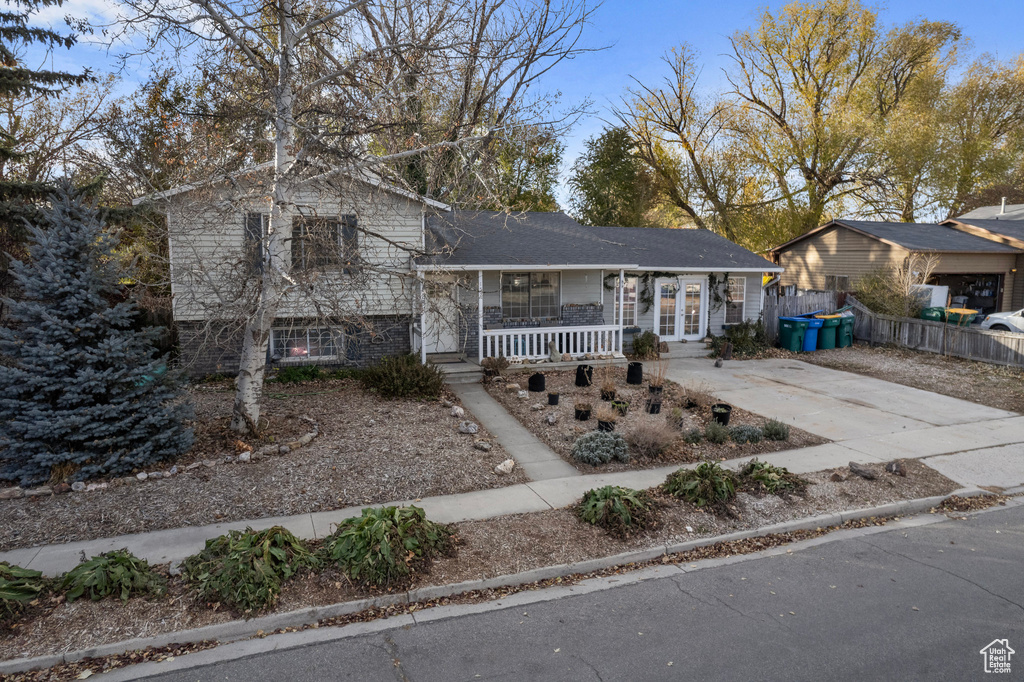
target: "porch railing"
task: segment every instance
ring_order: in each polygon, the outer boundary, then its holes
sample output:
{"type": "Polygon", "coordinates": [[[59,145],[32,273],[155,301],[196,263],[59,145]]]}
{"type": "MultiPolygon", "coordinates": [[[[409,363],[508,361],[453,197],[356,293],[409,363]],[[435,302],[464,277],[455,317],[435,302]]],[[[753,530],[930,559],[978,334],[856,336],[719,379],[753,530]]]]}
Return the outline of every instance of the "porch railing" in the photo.
{"type": "Polygon", "coordinates": [[[549,327],[483,330],[481,353],[482,358],[504,356],[510,358],[540,359],[550,357],[549,343],[553,341],[560,354],[571,354],[575,359],[588,353],[600,355],[622,353],[622,335],[619,326],[582,326],[578,327],[549,327]]]}

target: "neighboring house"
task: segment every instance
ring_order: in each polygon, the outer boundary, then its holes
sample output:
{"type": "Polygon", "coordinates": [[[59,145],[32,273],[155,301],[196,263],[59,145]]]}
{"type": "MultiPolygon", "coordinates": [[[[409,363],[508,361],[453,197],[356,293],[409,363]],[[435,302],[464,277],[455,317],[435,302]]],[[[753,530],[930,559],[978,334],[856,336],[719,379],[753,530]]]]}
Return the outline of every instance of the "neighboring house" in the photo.
{"type": "MultiPolygon", "coordinates": [[[[782,272],[778,266],[708,231],[682,229],[585,227],[560,213],[454,213],[446,206],[362,175],[357,178],[335,174],[308,182],[293,196],[298,213],[276,259],[290,263],[291,288],[274,321],[269,356],[276,363],[368,364],[385,355],[459,353],[476,360],[493,355],[536,358],[549,356],[549,341],[555,341],[559,354],[621,354],[632,332],[649,328],[666,340],[699,339],[710,333],[720,334],[726,325],[759,318],[762,301],[762,274],[782,272]],[[626,287],[618,288],[619,275],[625,275],[626,287]]],[[[255,306],[269,213],[265,169],[259,168],[208,184],[183,187],[144,198],[167,216],[173,313],[182,357],[193,373],[233,373],[237,369],[243,325],[255,306]]]]}
{"type": "Polygon", "coordinates": [[[1014,245],[971,233],[954,224],[928,224],[843,220],[835,220],[771,250],[771,259],[786,270],[781,279],[782,286],[792,286],[799,290],[851,290],[859,278],[872,272],[900,265],[913,252],[936,253],[940,261],[929,283],[949,286],[951,296],[964,298],[966,306],[987,313],[1012,310],[1024,307],[1020,300],[1023,277],[1018,277],[1018,265],[1024,264],[1024,244],[1014,245]]]}
{"type": "Polygon", "coordinates": [[[424,274],[432,295],[423,312],[424,354],[456,352],[478,359],[491,356],[549,358],[549,343],[554,342],[557,353],[620,354],[635,333],[649,329],[666,341],[702,339],[709,334],[720,335],[728,325],[759,318],[762,305],[762,275],[782,270],[759,256],[711,232],[692,229],[584,227],[563,213],[464,212],[435,214],[428,218],[428,242],[437,255],[417,260],[417,269],[424,274]]]}
{"type": "Polygon", "coordinates": [[[1024,308],[1024,205],[999,206],[983,207],[967,213],[955,219],[948,220],[943,223],[958,230],[1015,248],[1023,252],[1017,256],[1015,267],[1016,272],[1010,297],[1010,304],[1008,308],[1004,306],[1004,310],[1012,310],[1024,308]]]}

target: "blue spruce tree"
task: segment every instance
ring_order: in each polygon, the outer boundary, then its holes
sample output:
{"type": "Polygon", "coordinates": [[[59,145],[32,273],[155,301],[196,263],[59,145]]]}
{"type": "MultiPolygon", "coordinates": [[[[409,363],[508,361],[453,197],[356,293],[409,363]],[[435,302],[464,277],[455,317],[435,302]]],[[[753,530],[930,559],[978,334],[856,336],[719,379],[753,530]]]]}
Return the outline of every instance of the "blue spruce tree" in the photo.
{"type": "Polygon", "coordinates": [[[193,414],[177,377],[156,354],[154,342],[161,333],[156,328],[136,329],[137,305],[124,297],[114,256],[116,240],[105,231],[98,208],[66,184],[50,197],[43,228],[30,227],[29,262],[11,261],[11,271],[23,300],[7,300],[11,317],[0,331],[0,478],[30,485],[53,479],[73,481],[104,475],[123,475],[156,462],[172,459],[190,449],[194,433],[183,424],[193,414]]]}

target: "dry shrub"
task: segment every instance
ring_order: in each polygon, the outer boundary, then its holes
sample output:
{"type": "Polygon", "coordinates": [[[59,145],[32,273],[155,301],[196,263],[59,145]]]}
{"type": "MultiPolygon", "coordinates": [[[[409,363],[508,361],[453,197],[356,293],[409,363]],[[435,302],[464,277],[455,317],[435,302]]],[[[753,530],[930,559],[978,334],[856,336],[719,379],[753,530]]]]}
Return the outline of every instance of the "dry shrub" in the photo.
{"type": "Polygon", "coordinates": [[[610,404],[603,403],[597,407],[595,415],[598,421],[615,423],[620,415],[617,409],[613,408],[610,404]]]}
{"type": "Polygon", "coordinates": [[[651,459],[659,457],[674,441],[678,434],[667,421],[659,419],[650,418],[640,420],[631,427],[625,435],[627,443],[633,452],[639,457],[651,459]]]}
{"type": "Polygon", "coordinates": [[[696,404],[697,407],[704,408],[709,407],[718,401],[712,394],[710,385],[704,381],[698,381],[686,384],[683,389],[685,400],[696,404]]]}
{"type": "Polygon", "coordinates": [[[656,387],[662,386],[665,384],[667,372],[670,364],[664,360],[659,360],[651,364],[652,368],[649,374],[649,385],[656,387]]]}

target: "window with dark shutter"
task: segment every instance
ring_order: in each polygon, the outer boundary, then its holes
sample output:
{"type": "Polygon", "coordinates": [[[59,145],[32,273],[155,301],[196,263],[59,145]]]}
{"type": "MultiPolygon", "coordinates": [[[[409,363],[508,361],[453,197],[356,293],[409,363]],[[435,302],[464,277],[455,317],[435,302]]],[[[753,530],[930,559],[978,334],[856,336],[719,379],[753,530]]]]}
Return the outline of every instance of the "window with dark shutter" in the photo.
{"type": "Polygon", "coordinates": [[[264,241],[266,234],[267,214],[250,212],[245,214],[245,228],[243,245],[246,261],[250,263],[253,272],[261,272],[263,267],[264,241]]]}
{"type": "Polygon", "coordinates": [[[293,220],[291,247],[293,270],[320,269],[341,266],[345,272],[351,272],[358,263],[358,230],[355,216],[343,216],[339,218],[307,217],[298,217],[293,220]]]}

